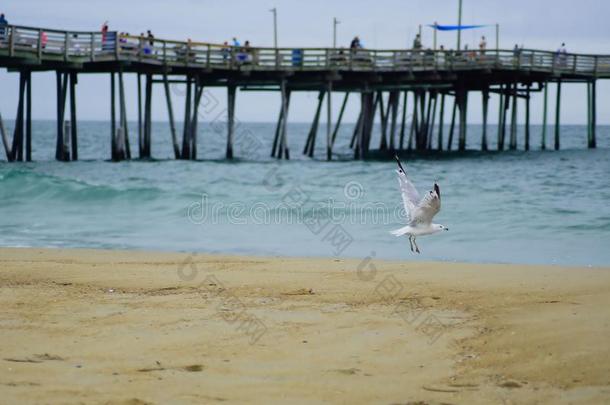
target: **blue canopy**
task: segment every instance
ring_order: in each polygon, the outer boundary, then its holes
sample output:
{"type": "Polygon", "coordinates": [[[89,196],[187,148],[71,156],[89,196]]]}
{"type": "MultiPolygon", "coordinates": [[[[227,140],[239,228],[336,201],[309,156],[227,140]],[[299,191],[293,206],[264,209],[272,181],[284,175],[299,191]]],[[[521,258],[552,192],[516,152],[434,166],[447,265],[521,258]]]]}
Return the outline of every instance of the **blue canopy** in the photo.
{"type": "Polygon", "coordinates": [[[487,25],[444,25],[430,24],[432,25],[427,25],[430,27],[440,31],[450,31],[459,30],[472,29],[484,27],[487,25]]]}

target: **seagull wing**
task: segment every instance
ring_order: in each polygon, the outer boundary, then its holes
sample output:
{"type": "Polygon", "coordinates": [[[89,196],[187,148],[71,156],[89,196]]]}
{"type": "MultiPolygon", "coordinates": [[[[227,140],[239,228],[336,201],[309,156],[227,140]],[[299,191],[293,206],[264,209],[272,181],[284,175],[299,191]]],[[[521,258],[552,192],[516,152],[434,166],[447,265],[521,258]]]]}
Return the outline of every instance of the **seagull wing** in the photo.
{"type": "Polygon", "coordinates": [[[413,216],[411,218],[411,223],[430,224],[434,216],[440,211],[441,206],[440,187],[436,182],[434,185],[434,189],[428,192],[417,205],[413,212],[413,216]]]}
{"type": "Polygon", "coordinates": [[[400,161],[396,155],[396,160],[398,164],[399,168],[397,171],[400,190],[401,190],[401,194],[405,211],[409,216],[412,221],[416,209],[421,199],[421,198],[417,190],[413,184],[408,178],[404,169],[402,166],[400,161]]]}

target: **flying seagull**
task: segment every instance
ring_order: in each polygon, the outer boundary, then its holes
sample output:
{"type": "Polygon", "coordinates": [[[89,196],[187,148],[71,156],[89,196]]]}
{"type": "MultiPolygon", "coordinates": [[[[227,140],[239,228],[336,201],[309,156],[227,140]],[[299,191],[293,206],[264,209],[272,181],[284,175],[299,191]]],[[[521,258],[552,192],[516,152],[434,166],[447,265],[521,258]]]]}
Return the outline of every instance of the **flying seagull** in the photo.
{"type": "Polygon", "coordinates": [[[398,156],[395,156],[399,168],[397,172],[404,208],[409,217],[409,221],[408,225],[390,232],[396,236],[408,235],[411,249],[412,252],[421,253],[416,243],[416,237],[433,234],[445,230],[449,230],[445,226],[432,223],[432,219],[440,210],[441,205],[440,188],[436,181],[434,184],[434,189],[425,194],[422,199],[412,182],[408,178],[398,156]]]}

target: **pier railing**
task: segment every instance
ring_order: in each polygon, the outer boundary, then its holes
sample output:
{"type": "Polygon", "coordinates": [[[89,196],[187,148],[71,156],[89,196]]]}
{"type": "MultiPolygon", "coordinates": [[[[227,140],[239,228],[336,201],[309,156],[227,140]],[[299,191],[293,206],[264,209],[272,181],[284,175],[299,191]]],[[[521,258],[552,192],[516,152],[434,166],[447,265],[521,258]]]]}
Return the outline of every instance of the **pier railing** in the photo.
{"type": "Polygon", "coordinates": [[[284,70],[288,71],[311,70],[400,71],[410,72],[494,69],[543,71],[547,72],[604,76],[610,75],[610,55],[600,55],[561,53],[529,49],[509,50],[462,51],[411,49],[380,50],[376,49],[318,48],[276,48],[235,46],[187,41],[176,41],[126,35],[114,31],[106,32],[67,31],[10,25],[2,25],[0,29],[0,56],[34,59],[41,63],[45,61],[62,61],[80,63],[104,61],[126,61],[173,67],[206,68],[240,70],[284,70]]]}

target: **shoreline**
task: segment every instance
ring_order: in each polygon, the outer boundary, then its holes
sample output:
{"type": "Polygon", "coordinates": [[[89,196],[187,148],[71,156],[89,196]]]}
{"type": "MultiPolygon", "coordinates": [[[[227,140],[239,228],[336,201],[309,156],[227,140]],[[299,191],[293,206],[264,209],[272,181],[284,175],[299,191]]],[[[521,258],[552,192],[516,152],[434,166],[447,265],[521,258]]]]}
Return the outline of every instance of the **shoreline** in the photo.
{"type": "MultiPolygon", "coordinates": [[[[234,253],[226,253],[166,250],[140,249],[131,247],[127,248],[102,248],[80,247],[38,246],[0,246],[0,253],[4,250],[40,250],[74,252],[121,252],[141,254],[178,255],[194,255],[203,257],[234,258],[281,259],[308,260],[339,260],[357,262],[364,261],[369,255],[363,257],[351,256],[341,256],[340,258],[331,255],[327,256],[311,255],[313,256],[289,255],[271,255],[263,253],[259,254],[253,253],[244,254],[234,253]]],[[[605,269],[610,270],[610,264],[577,264],[533,263],[505,262],[454,260],[426,260],[414,255],[405,259],[379,258],[375,257],[375,262],[401,264],[415,263],[424,264],[451,265],[498,266],[554,267],[561,268],[574,268],[605,269]]]]}
{"type": "Polygon", "coordinates": [[[610,348],[605,341],[610,332],[610,267],[562,266],[311,258],[239,256],[120,250],[0,248],[0,303],[2,310],[0,337],[0,395],[11,402],[74,401],[119,403],[212,402],[323,402],[392,403],[418,401],[433,403],[601,403],[610,401],[610,348]]]}

